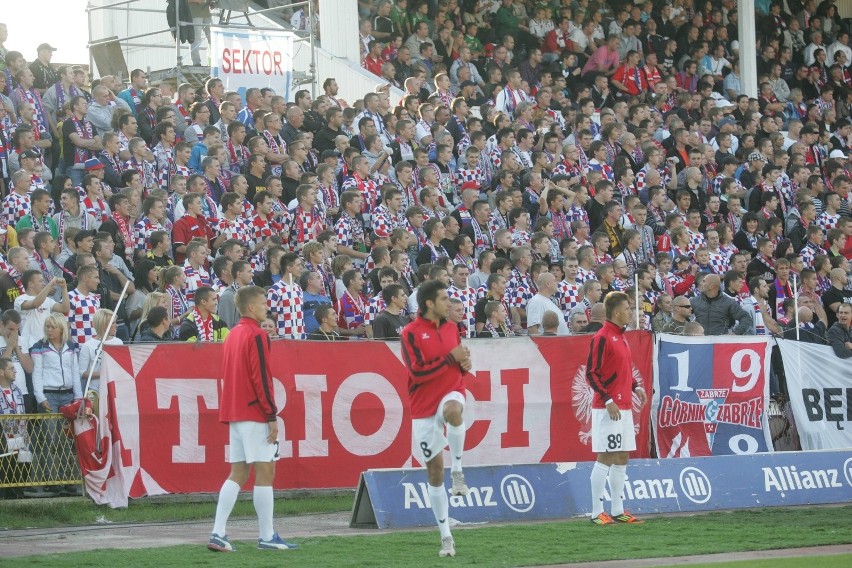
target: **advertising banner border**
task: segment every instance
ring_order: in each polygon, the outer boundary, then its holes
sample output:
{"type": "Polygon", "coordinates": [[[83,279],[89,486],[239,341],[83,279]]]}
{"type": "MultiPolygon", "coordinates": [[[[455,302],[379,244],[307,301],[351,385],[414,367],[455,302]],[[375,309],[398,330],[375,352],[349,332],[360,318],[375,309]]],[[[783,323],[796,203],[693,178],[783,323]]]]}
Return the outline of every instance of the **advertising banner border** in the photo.
{"type": "MultiPolygon", "coordinates": [[[[635,515],[789,506],[852,503],[852,456],[842,451],[772,453],[694,458],[631,460],[625,485],[625,505],[635,515]]],[[[591,501],[589,479],[593,462],[468,467],[464,470],[470,492],[466,497],[454,496],[449,497],[451,519],[463,523],[503,522],[566,519],[590,514],[591,501]]],[[[351,527],[394,528],[429,527],[435,525],[426,488],[427,478],[425,470],[369,470],[362,475],[352,515],[351,527]]],[[[608,487],[604,501],[610,500],[608,487]]]]}

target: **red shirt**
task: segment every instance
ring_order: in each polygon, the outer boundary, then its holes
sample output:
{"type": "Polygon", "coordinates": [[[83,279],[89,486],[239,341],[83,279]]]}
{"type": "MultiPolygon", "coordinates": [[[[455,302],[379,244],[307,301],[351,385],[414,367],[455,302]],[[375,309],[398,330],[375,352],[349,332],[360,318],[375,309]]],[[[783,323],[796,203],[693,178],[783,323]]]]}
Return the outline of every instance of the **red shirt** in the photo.
{"type": "Polygon", "coordinates": [[[632,96],[636,96],[643,92],[648,90],[648,82],[641,70],[637,67],[629,67],[626,65],[621,65],[612,76],[612,80],[620,82],[627,90],[628,94],[632,96]]]}
{"type": "Polygon", "coordinates": [[[632,392],[637,385],[633,377],[633,371],[631,351],[624,335],[624,330],[607,320],[592,339],[587,365],[586,376],[594,392],[592,408],[603,409],[609,399],[614,401],[621,410],[632,410],[632,392]]]}
{"type": "MultiPolygon", "coordinates": [[[[192,217],[188,215],[184,215],[175,222],[172,231],[172,243],[174,247],[187,244],[194,238],[203,238],[209,243],[215,236],[214,232],[204,217],[192,217]]],[[[181,253],[175,252],[175,262],[179,264],[183,263],[185,259],[185,255],[181,253]]]]}
{"type": "Polygon", "coordinates": [[[439,325],[418,315],[416,319],[403,329],[401,336],[403,359],[409,371],[408,381],[411,415],[413,419],[433,417],[436,413],[441,399],[453,390],[465,394],[463,374],[460,366],[449,353],[460,344],[460,336],[457,326],[449,321],[442,321],[439,325]]]}
{"type": "Polygon", "coordinates": [[[229,333],[224,343],[222,365],[222,389],[219,404],[219,420],[226,423],[243,421],[260,422],[275,421],[278,411],[274,398],[274,386],[271,369],[270,356],[270,341],[268,336],[260,327],[259,323],[249,318],[242,318],[229,333]]]}
{"type": "Polygon", "coordinates": [[[364,60],[363,67],[375,75],[382,77],[382,68],[384,61],[380,56],[378,59],[374,59],[368,55],[364,60]]]}

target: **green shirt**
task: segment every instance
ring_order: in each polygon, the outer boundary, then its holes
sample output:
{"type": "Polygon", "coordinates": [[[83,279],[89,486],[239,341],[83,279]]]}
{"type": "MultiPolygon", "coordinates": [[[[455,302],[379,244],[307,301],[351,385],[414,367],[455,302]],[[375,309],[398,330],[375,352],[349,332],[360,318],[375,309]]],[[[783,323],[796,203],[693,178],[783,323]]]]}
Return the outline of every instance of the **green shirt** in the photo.
{"type": "Polygon", "coordinates": [[[495,27],[500,35],[515,34],[519,31],[519,21],[512,11],[512,8],[506,8],[505,6],[501,6],[495,14],[495,27]]]}
{"type": "Polygon", "coordinates": [[[484,47],[478,37],[474,36],[464,35],[464,41],[471,51],[475,53],[482,53],[484,47]]]}
{"type": "Polygon", "coordinates": [[[50,216],[46,215],[41,219],[34,222],[31,214],[23,216],[16,224],[14,228],[18,231],[23,228],[32,228],[40,232],[45,232],[49,231],[55,240],[59,240],[59,234],[57,226],[54,220],[50,216]]]}

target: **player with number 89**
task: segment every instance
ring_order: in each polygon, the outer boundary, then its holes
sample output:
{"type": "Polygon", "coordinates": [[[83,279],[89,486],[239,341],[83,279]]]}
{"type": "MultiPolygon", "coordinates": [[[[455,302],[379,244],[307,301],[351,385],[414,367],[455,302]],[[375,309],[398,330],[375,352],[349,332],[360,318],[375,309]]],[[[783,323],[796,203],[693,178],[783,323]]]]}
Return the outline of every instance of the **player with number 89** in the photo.
{"type": "Polygon", "coordinates": [[[414,444],[418,449],[428,474],[428,492],[431,506],[441,533],[442,545],[439,553],[440,557],[455,556],[454,541],[449,528],[449,503],[447,491],[444,485],[444,470],[443,449],[449,442],[452,464],[451,471],[453,495],[466,495],[468,491],[461,466],[465,435],[465,425],[462,417],[465,401],[464,374],[471,369],[470,352],[461,342],[458,327],[448,319],[450,303],[445,284],[434,279],[421,285],[417,294],[419,313],[415,321],[406,326],[401,333],[402,352],[409,376],[408,382],[414,444]]]}
{"type": "Polygon", "coordinates": [[[618,522],[627,523],[639,523],[643,522],[624,510],[622,493],[625,481],[629,452],[636,450],[636,445],[632,412],[632,398],[634,391],[643,406],[647,400],[647,394],[634,378],[631,352],[624,335],[624,328],[632,320],[632,312],[627,295],[621,292],[607,294],[604,304],[607,321],[592,339],[586,372],[587,379],[594,392],[592,407],[592,450],[598,455],[591,474],[592,512],[592,522],[597,525],[606,525],[618,522]],[[610,515],[603,511],[603,500],[607,478],[610,486],[612,507],[610,515]]]}

